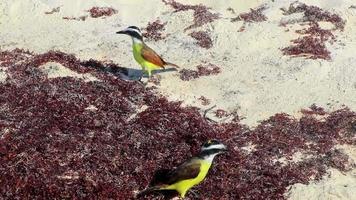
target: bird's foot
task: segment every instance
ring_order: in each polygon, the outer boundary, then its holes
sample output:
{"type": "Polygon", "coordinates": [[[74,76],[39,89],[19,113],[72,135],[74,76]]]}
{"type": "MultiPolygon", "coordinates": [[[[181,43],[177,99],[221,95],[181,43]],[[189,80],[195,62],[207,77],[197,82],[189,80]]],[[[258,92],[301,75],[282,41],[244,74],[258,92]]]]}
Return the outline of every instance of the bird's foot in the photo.
{"type": "Polygon", "coordinates": [[[140,84],[141,83],[144,87],[145,86],[148,84],[148,81],[145,82],[141,80],[138,80],[140,84]]]}
{"type": "Polygon", "coordinates": [[[148,82],[152,83],[156,85],[160,85],[160,82],[162,78],[161,76],[157,74],[158,75],[154,75],[150,77],[149,77],[147,82],[148,82]]]}
{"type": "Polygon", "coordinates": [[[139,81],[142,85],[146,86],[148,82],[148,79],[146,82],[141,79],[145,78],[142,76],[144,75],[142,72],[141,76],[136,80],[139,81]]]}

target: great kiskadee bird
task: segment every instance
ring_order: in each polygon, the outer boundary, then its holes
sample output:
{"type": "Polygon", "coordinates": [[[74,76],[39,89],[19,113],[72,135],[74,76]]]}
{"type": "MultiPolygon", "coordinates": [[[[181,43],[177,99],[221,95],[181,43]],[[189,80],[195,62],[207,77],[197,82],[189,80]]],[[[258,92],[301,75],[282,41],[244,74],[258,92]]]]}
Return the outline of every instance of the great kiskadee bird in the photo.
{"type": "Polygon", "coordinates": [[[135,59],[141,66],[143,71],[147,73],[149,78],[151,76],[152,72],[152,70],[163,69],[166,65],[170,65],[175,67],[179,67],[177,65],[165,61],[153,50],[144,43],[143,40],[142,34],[139,28],[135,26],[129,26],[129,27],[121,31],[115,32],[118,34],[125,34],[131,36],[133,43],[133,54],[135,59]]]}
{"type": "Polygon", "coordinates": [[[175,190],[179,193],[181,198],[184,198],[186,194],[189,189],[203,181],[206,176],[215,156],[219,154],[223,153],[227,151],[227,147],[223,144],[216,140],[208,140],[202,147],[200,153],[196,156],[186,161],[173,170],[172,170],[165,176],[165,180],[162,180],[158,185],[154,185],[140,192],[137,196],[141,196],[150,192],[156,191],[169,190],[175,190]]]}

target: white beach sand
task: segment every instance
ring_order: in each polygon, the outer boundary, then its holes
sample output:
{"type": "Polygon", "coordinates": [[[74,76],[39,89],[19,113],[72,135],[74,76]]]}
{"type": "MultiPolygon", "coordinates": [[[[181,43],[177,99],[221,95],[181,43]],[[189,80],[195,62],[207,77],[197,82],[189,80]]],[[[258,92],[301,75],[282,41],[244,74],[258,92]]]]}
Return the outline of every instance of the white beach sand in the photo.
{"type": "MultiPolygon", "coordinates": [[[[344,32],[336,31],[336,42],[327,45],[332,57],[330,61],[293,58],[283,55],[280,49],[289,46],[291,40],[299,37],[294,31],[301,28],[296,25],[280,26],[280,21],[289,18],[297,18],[299,15],[284,16],[279,8],[288,6],[295,1],[281,0],[232,0],[228,1],[206,0],[181,0],[177,1],[186,4],[195,4],[202,3],[212,8],[212,13],[219,13],[221,18],[213,22],[194,29],[182,31],[193,22],[192,11],[171,13],[172,8],[157,0],[110,0],[106,1],[92,0],[1,0],[0,5],[0,50],[8,50],[21,48],[40,53],[52,50],[58,50],[73,54],[82,59],[110,60],[124,67],[136,69],[140,69],[133,59],[131,51],[131,38],[114,33],[130,25],[146,27],[147,23],[159,19],[163,22],[167,22],[164,33],[168,37],[157,42],[153,41],[146,42],[167,60],[173,62],[186,69],[192,69],[204,62],[215,64],[221,68],[221,73],[183,82],[176,71],[161,73],[162,80],[158,90],[172,100],[181,100],[187,105],[192,105],[205,109],[214,105],[229,112],[236,111],[246,124],[253,127],[260,121],[280,112],[284,112],[298,118],[302,108],[306,108],[314,103],[331,111],[345,107],[356,110],[356,10],[349,7],[356,4],[355,0],[301,0],[309,5],[315,5],[339,15],[347,21],[344,32]],[[264,22],[247,24],[244,32],[237,32],[244,22],[231,23],[230,18],[264,4],[268,8],[265,12],[268,20],[264,22]],[[62,17],[80,17],[89,15],[87,10],[94,6],[109,6],[118,10],[117,14],[109,17],[95,18],[88,17],[85,21],[66,20],[62,17]],[[213,47],[209,49],[200,48],[188,34],[200,30],[207,31],[213,40],[213,47]],[[198,98],[203,96],[211,101],[210,105],[203,106],[198,98]],[[59,6],[61,11],[48,15],[44,14],[59,6]],[[230,7],[234,8],[236,15],[226,9],[230,7]]],[[[356,183],[356,173],[355,169],[343,175],[336,170],[330,169],[330,177],[326,177],[322,181],[305,186],[300,184],[294,185],[289,193],[291,199],[352,199],[356,183]]],[[[76,74],[58,64],[48,63],[43,69],[54,77],[71,76],[91,81],[97,79],[89,75],[76,74]]],[[[349,146],[347,152],[355,160],[355,146],[349,146]]],[[[5,71],[0,67],[0,81],[4,81],[7,76],[5,71]]],[[[331,25],[326,23],[321,25],[327,27],[331,25]]]]}

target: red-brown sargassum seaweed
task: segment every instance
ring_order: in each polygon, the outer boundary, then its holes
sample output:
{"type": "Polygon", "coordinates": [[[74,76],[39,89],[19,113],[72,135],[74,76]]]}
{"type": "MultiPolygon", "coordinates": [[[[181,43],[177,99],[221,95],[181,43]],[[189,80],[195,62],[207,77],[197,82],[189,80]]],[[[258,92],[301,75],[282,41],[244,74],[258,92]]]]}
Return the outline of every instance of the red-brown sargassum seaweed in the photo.
{"type": "Polygon", "coordinates": [[[174,9],[174,12],[179,12],[183,11],[192,10],[194,11],[194,23],[186,28],[184,29],[186,30],[199,27],[204,25],[205,24],[213,22],[215,20],[220,18],[219,14],[210,12],[209,10],[211,9],[201,4],[197,5],[187,5],[179,3],[173,0],[162,0],[163,3],[170,6],[174,9]]]}
{"type": "Polygon", "coordinates": [[[89,15],[93,18],[96,18],[106,16],[111,16],[117,13],[118,11],[116,9],[109,7],[93,7],[87,11],[91,14],[89,15]]]}
{"type": "Polygon", "coordinates": [[[283,48],[282,51],[284,55],[300,56],[312,59],[322,59],[329,60],[331,59],[330,52],[326,47],[326,41],[334,41],[335,37],[332,31],[338,30],[343,31],[346,23],[341,17],[336,14],[332,14],[319,8],[315,6],[309,6],[303,3],[295,2],[290,5],[288,9],[282,9],[284,15],[290,15],[296,13],[303,13],[303,17],[300,19],[296,19],[284,22],[280,22],[282,26],[286,26],[287,24],[302,23],[307,23],[310,27],[300,30],[295,31],[303,36],[290,42],[294,43],[290,46],[283,48]],[[321,28],[318,22],[329,22],[333,24],[334,28],[330,30],[326,30],[321,28]]]}
{"type": "Polygon", "coordinates": [[[201,47],[207,49],[211,48],[213,45],[212,40],[207,32],[203,31],[195,31],[189,34],[189,35],[197,41],[196,44],[197,44],[201,47]]]}
{"type": "Polygon", "coordinates": [[[250,12],[244,13],[241,14],[236,17],[231,19],[231,22],[242,21],[243,21],[243,24],[238,31],[240,32],[244,31],[246,27],[246,23],[251,23],[262,22],[267,20],[267,18],[264,14],[263,11],[267,9],[267,7],[263,5],[259,7],[254,9],[250,9],[250,12]]]}
{"type": "Polygon", "coordinates": [[[166,36],[163,36],[161,32],[165,30],[165,25],[168,23],[163,23],[159,20],[157,20],[153,22],[149,22],[146,28],[144,28],[143,36],[149,39],[150,40],[158,41],[159,40],[165,39],[166,36]]]}
{"type": "MultiPolygon", "coordinates": [[[[319,180],[325,173],[329,166],[344,171],[348,170],[347,155],[333,148],[335,144],[343,144],[356,145],[356,113],[346,109],[328,113],[323,120],[319,120],[308,114],[297,120],[285,114],[277,114],[262,122],[254,129],[249,129],[238,121],[220,124],[206,120],[195,107],[183,107],[180,102],[171,102],[136,81],[123,81],[106,69],[106,64],[94,60],[81,61],[74,56],[59,52],[52,52],[37,54],[18,49],[0,52],[0,66],[6,68],[9,78],[0,85],[0,199],[24,198],[35,199],[65,199],[69,198],[94,199],[132,199],[135,191],[145,189],[157,169],[171,168],[199,151],[200,145],[209,138],[219,139],[228,145],[230,151],[227,155],[218,157],[206,180],[195,188],[203,199],[287,199],[284,195],[290,185],[301,183],[305,184],[314,179],[319,180]],[[78,73],[91,73],[101,81],[88,82],[70,77],[63,77],[50,79],[38,67],[47,62],[56,62],[78,73]],[[297,162],[280,163],[278,159],[283,158],[290,159],[296,151],[308,154],[310,158],[297,162]],[[246,151],[244,147],[252,146],[251,151],[246,151]]],[[[149,194],[141,199],[163,199],[161,194],[149,194]]],[[[193,198],[192,193],[188,193],[188,198],[193,198]]]]}
{"type": "Polygon", "coordinates": [[[251,23],[256,22],[262,22],[267,20],[267,17],[262,12],[268,8],[265,6],[261,6],[255,9],[250,9],[250,12],[246,13],[243,13],[236,17],[231,19],[231,22],[242,21],[251,23]]]}
{"type": "Polygon", "coordinates": [[[196,65],[197,70],[183,69],[179,71],[180,75],[180,79],[184,81],[187,81],[198,78],[201,76],[206,76],[215,75],[221,72],[221,71],[220,67],[210,63],[203,65],[201,64],[197,66],[196,65]]]}

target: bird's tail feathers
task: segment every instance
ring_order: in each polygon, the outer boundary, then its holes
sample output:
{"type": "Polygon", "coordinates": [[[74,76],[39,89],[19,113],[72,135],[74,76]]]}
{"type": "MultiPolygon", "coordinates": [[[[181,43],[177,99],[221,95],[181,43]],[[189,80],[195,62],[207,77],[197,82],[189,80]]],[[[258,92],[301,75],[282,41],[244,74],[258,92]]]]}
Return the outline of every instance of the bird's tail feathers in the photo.
{"type": "Polygon", "coordinates": [[[165,62],[165,66],[166,65],[172,66],[176,68],[181,68],[179,66],[173,63],[167,62],[165,62]]]}
{"type": "Polygon", "coordinates": [[[162,190],[162,186],[151,186],[153,187],[149,187],[139,192],[136,196],[136,198],[143,196],[147,194],[155,191],[162,190]]]}

